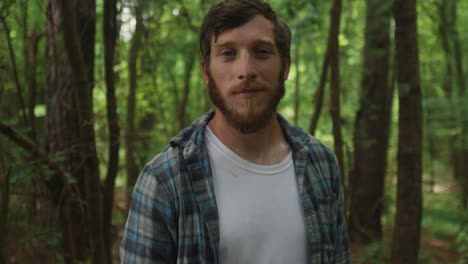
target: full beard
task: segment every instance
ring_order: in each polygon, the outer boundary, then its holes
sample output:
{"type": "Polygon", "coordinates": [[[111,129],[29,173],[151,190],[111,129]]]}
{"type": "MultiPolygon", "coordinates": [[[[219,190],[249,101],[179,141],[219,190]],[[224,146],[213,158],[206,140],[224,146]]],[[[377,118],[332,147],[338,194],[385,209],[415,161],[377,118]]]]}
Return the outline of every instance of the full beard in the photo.
{"type": "Polygon", "coordinates": [[[256,98],[246,99],[239,103],[229,102],[227,98],[223,97],[220,92],[215,81],[209,72],[208,88],[210,97],[215,106],[219,109],[223,116],[230,126],[234,128],[243,134],[249,134],[257,132],[267,126],[267,125],[276,114],[277,106],[285,92],[285,82],[280,76],[276,90],[254,81],[248,81],[243,83],[238,87],[234,87],[234,91],[247,88],[259,89],[268,94],[265,101],[259,102],[256,98]]]}

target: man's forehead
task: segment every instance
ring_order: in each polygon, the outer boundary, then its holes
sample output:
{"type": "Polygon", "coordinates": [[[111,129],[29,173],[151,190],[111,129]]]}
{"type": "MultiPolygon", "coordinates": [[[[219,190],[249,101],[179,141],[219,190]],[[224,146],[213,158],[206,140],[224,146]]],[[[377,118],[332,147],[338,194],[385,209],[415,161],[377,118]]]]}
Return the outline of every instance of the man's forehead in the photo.
{"type": "Polygon", "coordinates": [[[240,40],[248,40],[252,42],[256,42],[275,43],[274,39],[275,37],[274,31],[274,27],[272,22],[261,15],[258,15],[253,18],[245,23],[236,27],[224,30],[216,33],[211,36],[211,42],[213,46],[213,44],[222,45],[229,42],[234,43],[240,40]]]}

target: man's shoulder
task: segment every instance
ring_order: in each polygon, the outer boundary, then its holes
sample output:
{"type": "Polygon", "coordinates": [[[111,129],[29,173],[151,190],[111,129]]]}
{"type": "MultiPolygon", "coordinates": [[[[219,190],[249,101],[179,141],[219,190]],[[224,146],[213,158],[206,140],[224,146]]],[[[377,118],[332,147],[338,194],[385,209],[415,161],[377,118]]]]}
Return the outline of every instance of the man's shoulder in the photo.
{"type": "Polygon", "coordinates": [[[203,145],[204,130],[208,122],[213,117],[213,111],[209,111],[197,119],[193,121],[191,125],[183,129],[169,141],[168,145],[159,153],[152,158],[145,166],[142,173],[153,178],[160,184],[167,184],[168,182],[172,182],[185,174],[183,170],[187,157],[199,152],[203,145]]]}
{"type": "Polygon", "coordinates": [[[179,151],[178,147],[173,147],[169,145],[164,148],[164,150],[156,155],[148,162],[146,164],[143,169],[142,174],[153,177],[160,183],[164,183],[171,178],[176,174],[180,167],[180,163],[183,162],[179,155],[179,151]]]}
{"type": "Polygon", "coordinates": [[[329,156],[334,156],[334,153],[330,147],[323,142],[318,139],[312,135],[308,134],[309,140],[309,145],[308,147],[310,152],[315,153],[320,153],[329,156]]]}
{"type": "Polygon", "coordinates": [[[330,155],[334,155],[332,149],[324,143],[318,139],[314,136],[310,134],[302,128],[291,124],[281,117],[280,122],[285,132],[289,142],[295,147],[301,148],[304,147],[311,153],[329,156],[330,155]]]}

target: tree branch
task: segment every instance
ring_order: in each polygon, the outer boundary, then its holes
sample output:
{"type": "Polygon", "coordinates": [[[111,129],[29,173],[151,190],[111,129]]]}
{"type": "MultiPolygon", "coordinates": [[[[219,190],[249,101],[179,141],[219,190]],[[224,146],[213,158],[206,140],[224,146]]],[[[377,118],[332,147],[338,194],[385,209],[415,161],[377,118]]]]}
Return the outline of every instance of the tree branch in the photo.
{"type": "Polygon", "coordinates": [[[24,149],[28,151],[34,155],[39,158],[39,160],[55,173],[59,178],[64,187],[68,186],[68,183],[71,177],[67,171],[59,164],[39,149],[35,143],[28,137],[20,133],[9,126],[0,121],[0,133],[11,139],[11,140],[24,149]]]}

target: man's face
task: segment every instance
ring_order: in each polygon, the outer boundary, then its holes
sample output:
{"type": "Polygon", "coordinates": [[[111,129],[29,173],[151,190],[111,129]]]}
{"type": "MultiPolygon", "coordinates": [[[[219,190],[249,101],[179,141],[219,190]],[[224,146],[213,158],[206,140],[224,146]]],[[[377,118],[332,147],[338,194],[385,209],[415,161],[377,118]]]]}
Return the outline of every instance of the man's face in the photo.
{"type": "Polygon", "coordinates": [[[287,78],[289,70],[289,61],[282,67],[280,55],[274,40],[273,24],[261,15],[257,15],[250,21],[236,28],[220,33],[216,41],[212,37],[210,58],[209,62],[202,61],[204,79],[207,84],[210,96],[217,109],[221,112],[228,123],[242,133],[253,133],[266,126],[276,112],[277,105],[284,94],[284,82],[287,78]]]}

